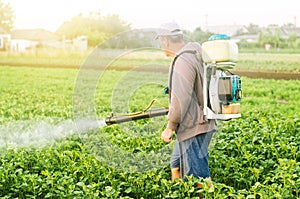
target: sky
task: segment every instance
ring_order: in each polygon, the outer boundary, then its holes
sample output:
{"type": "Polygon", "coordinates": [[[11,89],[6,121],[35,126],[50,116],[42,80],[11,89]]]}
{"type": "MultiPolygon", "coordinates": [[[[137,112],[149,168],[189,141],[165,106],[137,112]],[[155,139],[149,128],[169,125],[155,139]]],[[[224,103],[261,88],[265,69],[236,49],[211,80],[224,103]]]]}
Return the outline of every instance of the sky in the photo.
{"type": "Polygon", "coordinates": [[[300,27],[300,8],[297,0],[209,0],[205,1],[201,0],[186,0],[182,1],[170,0],[149,0],[145,1],[141,0],[1,0],[8,3],[12,6],[15,16],[15,29],[26,28],[42,28],[53,32],[57,30],[62,23],[69,20],[80,13],[85,14],[100,11],[101,15],[117,14],[123,20],[130,24],[132,28],[157,28],[162,23],[173,21],[177,22],[181,28],[192,31],[198,27],[205,29],[206,26],[225,25],[249,25],[250,23],[258,25],[262,27],[272,24],[285,25],[283,24],[292,23],[300,27]]]}

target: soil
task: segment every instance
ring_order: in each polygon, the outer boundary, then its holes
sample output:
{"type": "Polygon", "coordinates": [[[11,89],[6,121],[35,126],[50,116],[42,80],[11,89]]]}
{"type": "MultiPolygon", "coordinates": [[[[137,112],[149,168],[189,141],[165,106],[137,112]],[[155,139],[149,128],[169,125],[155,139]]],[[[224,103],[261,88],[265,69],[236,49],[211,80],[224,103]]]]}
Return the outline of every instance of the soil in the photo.
{"type": "Polygon", "coordinates": [[[264,71],[259,71],[241,70],[237,70],[233,71],[232,69],[232,72],[242,77],[245,76],[245,77],[254,78],[272,79],[276,79],[291,80],[300,80],[300,73],[293,72],[295,73],[289,72],[282,72],[264,71]]]}
{"type": "MultiPolygon", "coordinates": [[[[242,77],[256,78],[271,79],[295,80],[300,80],[300,73],[298,72],[294,72],[272,71],[263,71],[243,70],[231,70],[233,73],[242,77]]],[[[168,72],[168,68],[164,67],[151,66],[143,67],[135,67],[137,68],[131,67],[100,67],[102,66],[96,67],[90,67],[86,66],[84,67],[91,68],[102,70],[106,69],[111,70],[132,70],[144,72],[159,72],[166,73],[168,72]]],[[[56,68],[80,68],[80,66],[64,65],[35,64],[13,63],[0,63],[0,66],[12,66],[35,67],[56,68]]]]}

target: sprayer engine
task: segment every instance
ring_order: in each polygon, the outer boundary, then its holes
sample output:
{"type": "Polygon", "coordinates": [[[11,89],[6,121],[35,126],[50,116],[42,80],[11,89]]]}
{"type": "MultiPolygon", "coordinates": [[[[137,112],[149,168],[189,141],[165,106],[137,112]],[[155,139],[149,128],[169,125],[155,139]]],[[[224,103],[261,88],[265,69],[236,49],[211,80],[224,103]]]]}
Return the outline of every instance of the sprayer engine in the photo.
{"type": "Polygon", "coordinates": [[[218,87],[219,91],[219,99],[222,103],[226,104],[233,103],[241,101],[242,94],[241,85],[241,80],[240,76],[235,75],[231,75],[229,76],[221,76],[219,79],[218,87]]]}

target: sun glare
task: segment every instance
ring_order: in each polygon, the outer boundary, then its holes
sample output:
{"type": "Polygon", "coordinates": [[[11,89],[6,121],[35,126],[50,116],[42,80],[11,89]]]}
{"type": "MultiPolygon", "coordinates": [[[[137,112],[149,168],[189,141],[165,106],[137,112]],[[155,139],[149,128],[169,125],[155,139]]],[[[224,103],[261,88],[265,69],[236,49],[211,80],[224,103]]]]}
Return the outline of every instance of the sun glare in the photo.
{"type": "Polygon", "coordinates": [[[255,0],[243,2],[236,0],[223,1],[219,0],[211,2],[209,1],[200,2],[197,0],[188,0],[184,2],[176,2],[169,0],[162,1],[158,0],[145,1],[127,0],[43,0],[28,0],[24,1],[16,0],[5,0],[12,5],[16,17],[15,22],[16,28],[36,28],[40,27],[54,31],[64,22],[81,13],[86,14],[95,11],[99,12],[103,15],[107,15],[116,14],[135,28],[142,28],[157,27],[163,22],[175,20],[184,28],[191,30],[197,27],[203,27],[207,25],[231,25],[235,24],[242,25],[247,25],[251,23],[263,26],[270,24],[277,24],[282,25],[288,23],[296,23],[299,27],[300,15],[296,7],[290,5],[296,5],[296,0],[290,0],[273,2],[271,8],[268,1],[263,1],[255,0]]]}

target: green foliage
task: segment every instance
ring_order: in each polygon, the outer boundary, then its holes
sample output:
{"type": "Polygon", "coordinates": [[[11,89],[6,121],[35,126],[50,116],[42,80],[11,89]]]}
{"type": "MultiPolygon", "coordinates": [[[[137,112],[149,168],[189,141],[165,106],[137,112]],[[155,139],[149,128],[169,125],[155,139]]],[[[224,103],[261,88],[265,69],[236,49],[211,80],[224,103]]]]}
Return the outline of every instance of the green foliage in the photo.
{"type": "Polygon", "coordinates": [[[116,34],[130,29],[130,26],[119,18],[119,16],[115,15],[103,16],[99,13],[91,13],[87,16],[80,14],[74,17],[69,21],[65,22],[57,31],[57,33],[66,37],[66,39],[73,39],[79,36],[83,35],[88,36],[88,42],[90,46],[95,46],[104,41],[111,36],[116,34]]]}
{"type": "Polygon", "coordinates": [[[244,111],[249,110],[254,110],[259,111],[263,107],[264,112],[280,112],[284,114],[284,115],[288,115],[299,114],[300,112],[298,105],[297,105],[299,101],[300,97],[299,89],[300,90],[299,80],[291,80],[287,81],[283,80],[274,80],[270,79],[266,80],[260,79],[253,79],[250,81],[246,78],[242,78],[243,88],[243,104],[242,108],[244,111]]]}
{"type": "MultiPolygon", "coordinates": [[[[99,160],[89,147],[94,144],[94,150],[98,150],[96,143],[105,137],[106,141],[128,153],[134,157],[140,155],[153,153],[167,145],[160,140],[160,133],[165,124],[159,116],[155,121],[147,120],[106,127],[94,130],[85,136],[73,135],[64,140],[58,140],[55,144],[37,148],[26,147],[1,149],[0,158],[0,198],[198,198],[199,194],[206,198],[299,198],[300,183],[299,179],[300,167],[299,107],[300,95],[299,81],[269,80],[243,78],[242,118],[219,123],[220,129],[214,135],[210,149],[210,165],[213,181],[213,185],[207,180],[190,177],[187,182],[180,181],[170,182],[170,170],[167,164],[160,167],[139,172],[132,172],[128,169],[121,169],[106,162],[99,160]],[[196,187],[200,183],[204,185],[202,189],[196,187]],[[87,144],[90,139],[91,145],[87,144]]],[[[53,117],[58,121],[73,118],[72,102],[73,88],[78,69],[14,67],[2,67],[0,75],[0,122],[2,127],[12,121],[31,120],[41,120],[46,117],[53,117]]],[[[110,114],[111,110],[110,103],[115,83],[124,77],[126,71],[106,71],[99,83],[95,96],[95,106],[100,117],[110,114]]],[[[155,84],[148,84],[133,90],[128,103],[129,111],[136,111],[144,108],[153,97],[158,97],[163,103],[166,96],[162,95],[162,86],[155,84]]],[[[135,78],[139,73],[143,79],[161,78],[163,82],[167,82],[167,74],[132,72],[130,78],[135,78]]],[[[121,97],[130,90],[121,88],[113,92],[121,92],[121,97]]],[[[143,163],[150,163],[153,156],[144,156],[143,163]]],[[[110,161],[119,155],[112,148],[110,161]]],[[[130,158],[123,158],[121,163],[130,162],[130,158]]],[[[169,154],[159,154],[160,159],[169,154]]]]}
{"type": "MultiPolygon", "coordinates": [[[[247,29],[247,34],[257,34],[261,31],[260,30],[259,26],[252,23],[251,23],[248,25],[244,27],[247,29]]],[[[236,32],[238,33],[235,35],[241,35],[245,34],[243,29],[240,30],[236,32]]]]}
{"type": "Polygon", "coordinates": [[[120,34],[114,35],[113,37],[109,38],[105,41],[99,46],[100,48],[119,49],[133,49],[140,48],[153,47],[153,41],[155,37],[156,33],[153,31],[144,31],[142,28],[141,30],[137,29],[136,30],[132,30],[127,32],[123,32],[120,34]]]}
{"type": "Polygon", "coordinates": [[[14,15],[13,10],[10,4],[8,3],[6,3],[1,0],[0,1],[0,27],[2,28],[9,33],[12,27],[13,27],[14,19],[14,15]]]}
{"type": "Polygon", "coordinates": [[[266,44],[270,44],[275,49],[283,47],[284,43],[284,40],[281,33],[281,29],[278,27],[269,27],[271,28],[267,28],[264,32],[260,32],[259,37],[259,42],[262,46],[263,48],[266,44]]]}
{"type": "Polygon", "coordinates": [[[72,84],[75,80],[76,71],[66,73],[66,70],[56,69],[22,68],[24,67],[18,68],[1,66],[0,80],[0,117],[0,122],[14,120],[26,120],[36,118],[51,117],[68,118],[72,118],[72,93],[73,89],[72,84]]]}
{"type": "Polygon", "coordinates": [[[257,25],[251,23],[238,31],[234,36],[244,36],[242,35],[257,36],[259,41],[249,42],[243,39],[238,42],[239,48],[244,51],[248,51],[251,50],[255,52],[265,51],[266,45],[270,45],[271,49],[268,49],[268,52],[271,51],[277,52],[282,50],[291,52],[295,51],[298,52],[300,39],[297,33],[297,27],[293,24],[287,24],[283,26],[279,26],[274,24],[272,24],[266,27],[261,28],[257,25]]]}
{"type": "Polygon", "coordinates": [[[249,53],[240,53],[239,56],[239,60],[237,63],[236,68],[237,70],[241,69],[242,70],[247,69],[251,71],[258,71],[265,72],[269,71],[276,72],[290,72],[299,73],[300,71],[299,62],[300,58],[300,54],[291,54],[287,52],[287,54],[283,53],[282,54],[277,52],[271,53],[261,53],[251,52],[249,53]]]}
{"type": "MultiPolygon", "coordinates": [[[[298,51],[288,50],[281,50],[280,52],[274,51],[268,51],[268,54],[263,50],[257,48],[253,51],[247,51],[243,50],[239,55],[239,59],[236,66],[236,70],[242,70],[261,71],[265,72],[269,71],[276,72],[292,72],[299,73],[300,69],[299,65],[300,55],[298,51]]],[[[39,49],[34,52],[29,52],[26,54],[9,54],[0,56],[0,64],[5,65],[37,66],[50,67],[79,68],[81,64],[85,63],[89,55],[90,51],[83,53],[79,53],[53,49],[47,51],[47,49],[39,49]]],[[[171,60],[165,57],[165,55],[160,51],[144,50],[146,51],[140,53],[139,56],[130,56],[120,60],[116,63],[112,63],[115,68],[125,68],[147,64],[151,60],[156,60],[156,65],[168,66],[171,60]]],[[[104,67],[109,63],[106,61],[114,60],[116,55],[124,54],[128,54],[128,50],[113,49],[97,49],[100,55],[97,55],[95,62],[92,59],[87,62],[93,66],[104,67]],[[100,58],[101,54],[104,56],[100,58]]],[[[136,41],[136,47],[140,46],[143,41],[136,41]]],[[[126,47],[126,43],[120,42],[119,46],[126,47]]],[[[110,42],[120,41],[120,38],[110,42]]],[[[110,43],[106,43],[108,48],[110,43]]],[[[131,41],[129,38],[125,41],[131,41]]]]}
{"type": "Polygon", "coordinates": [[[201,43],[202,43],[208,40],[208,39],[213,33],[203,31],[199,26],[198,28],[197,28],[192,32],[190,32],[186,31],[185,33],[187,36],[189,40],[194,41],[201,43]]]}
{"type": "MultiPolygon", "coordinates": [[[[293,192],[299,189],[297,183],[298,178],[297,173],[300,166],[299,161],[300,157],[299,150],[299,136],[296,135],[299,130],[299,118],[296,116],[286,116],[276,112],[276,113],[257,111],[245,113],[243,118],[236,122],[228,122],[223,125],[221,129],[222,132],[218,136],[217,142],[212,150],[211,156],[212,160],[211,165],[212,171],[222,183],[229,184],[237,189],[245,189],[249,190],[258,184],[269,189],[272,187],[280,187],[290,194],[289,197],[293,198],[293,192]]],[[[281,195],[285,192],[282,190],[281,195]]]]}

